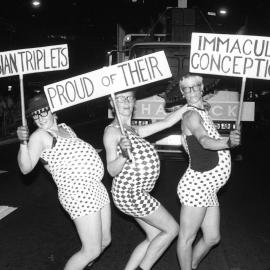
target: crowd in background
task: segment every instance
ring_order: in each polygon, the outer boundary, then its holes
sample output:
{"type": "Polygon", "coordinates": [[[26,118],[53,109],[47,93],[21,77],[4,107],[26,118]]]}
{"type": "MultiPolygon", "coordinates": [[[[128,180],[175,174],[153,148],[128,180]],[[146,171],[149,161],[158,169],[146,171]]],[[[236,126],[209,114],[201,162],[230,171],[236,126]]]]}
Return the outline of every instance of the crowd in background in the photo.
{"type": "Polygon", "coordinates": [[[16,123],[19,119],[18,118],[20,114],[18,113],[19,109],[19,105],[16,101],[11,94],[5,94],[7,95],[0,94],[0,137],[4,137],[9,135],[16,130],[16,123]]]}

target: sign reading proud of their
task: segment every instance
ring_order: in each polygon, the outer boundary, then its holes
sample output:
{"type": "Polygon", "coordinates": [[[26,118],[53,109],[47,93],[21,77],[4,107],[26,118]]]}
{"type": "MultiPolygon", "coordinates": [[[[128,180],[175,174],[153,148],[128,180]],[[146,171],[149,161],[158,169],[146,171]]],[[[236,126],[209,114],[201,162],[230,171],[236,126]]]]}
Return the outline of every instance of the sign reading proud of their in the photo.
{"type": "Polygon", "coordinates": [[[270,38],[266,37],[242,35],[212,34],[203,33],[192,33],[190,60],[190,72],[221,75],[262,79],[270,80],[270,38]]]}
{"type": "Polygon", "coordinates": [[[27,49],[16,50],[3,52],[0,53],[0,77],[12,76],[15,75],[33,73],[49,71],[69,69],[68,48],[66,44],[64,45],[59,45],[43,47],[27,49]]]}
{"type": "Polygon", "coordinates": [[[171,77],[171,72],[164,52],[160,51],[152,54],[147,55],[114,65],[68,79],[52,84],[45,86],[44,89],[46,95],[52,112],[65,108],[90,100],[124,90],[140,86],[171,77]]]}

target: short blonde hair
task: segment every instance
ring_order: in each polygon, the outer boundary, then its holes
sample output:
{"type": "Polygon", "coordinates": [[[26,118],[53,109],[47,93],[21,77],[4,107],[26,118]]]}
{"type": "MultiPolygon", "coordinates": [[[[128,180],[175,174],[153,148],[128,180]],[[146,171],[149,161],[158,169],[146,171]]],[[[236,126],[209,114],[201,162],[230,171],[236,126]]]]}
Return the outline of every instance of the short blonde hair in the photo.
{"type": "Polygon", "coordinates": [[[182,91],[184,84],[186,80],[191,78],[199,84],[202,84],[203,86],[203,78],[199,75],[191,73],[188,73],[184,75],[180,78],[179,85],[181,91],[182,91]]]}

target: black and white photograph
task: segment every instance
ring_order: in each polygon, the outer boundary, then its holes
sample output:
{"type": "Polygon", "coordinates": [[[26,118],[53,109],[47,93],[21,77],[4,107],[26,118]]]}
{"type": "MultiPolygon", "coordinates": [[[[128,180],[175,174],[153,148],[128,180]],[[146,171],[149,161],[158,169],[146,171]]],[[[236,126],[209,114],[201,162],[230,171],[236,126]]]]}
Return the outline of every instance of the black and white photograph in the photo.
{"type": "Polygon", "coordinates": [[[268,173],[270,145],[270,6],[267,0],[250,1],[216,0],[125,0],[107,1],[63,0],[10,0],[1,2],[0,15],[0,270],[254,270],[270,270],[270,186],[268,173]]]}

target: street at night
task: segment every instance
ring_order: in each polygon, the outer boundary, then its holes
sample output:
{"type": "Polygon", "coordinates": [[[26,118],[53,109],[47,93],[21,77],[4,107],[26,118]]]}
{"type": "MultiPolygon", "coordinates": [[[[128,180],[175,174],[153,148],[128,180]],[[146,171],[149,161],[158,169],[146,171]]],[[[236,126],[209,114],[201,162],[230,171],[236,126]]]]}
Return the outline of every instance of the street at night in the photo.
{"type": "MultiPolygon", "coordinates": [[[[39,165],[31,174],[24,176],[20,173],[16,159],[17,152],[19,145],[15,138],[1,142],[1,170],[7,172],[1,173],[0,192],[1,204],[19,208],[0,220],[0,270],[51,270],[62,269],[66,260],[80,245],[74,226],[58,202],[56,188],[49,174],[39,165]]],[[[252,125],[244,128],[243,141],[241,147],[232,151],[233,160],[231,176],[228,183],[219,194],[221,213],[221,243],[209,253],[198,269],[203,270],[270,270],[270,235],[269,218],[270,204],[269,199],[268,154],[270,149],[269,138],[260,128],[252,125]]],[[[91,269],[104,270],[118,270],[123,269],[129,255],[138,242],[144,237],[143,233],[132,219],[122,214],[112,205],[112,243],[99,259],[94,264],[91,269]]],[[[161,154],[161,174],[153,193],[174,216],[178,221],[180,206],[176,191],[176,187],[187,165],[187,158],[182,155],[170,157],[161,154]]],[[[102,132],[108,120],[104,120],[102,125],[100,120],[73,126],[78,135],[93,144],[98,149],[103,161],[105,161],[105,156],[102,144],[102,132]]],[[[172,245],[152,269],[159,270],[179,270],[176,254],[176,241],[172,245]]],[[[111,179],[106,172],[103,182],[109,191],[111,186],[111,179]]]]}
{"type": "Polygon", "coordinates": [[[2,3],[0,11],[0,270],[232,270],[270,270],[270,184],[269,180],[270,126],[270,37],[269,3],[265,0],[257,1],[143,0],[94,1],[32,0],[23,1],[9,0],[2,3]]]}

